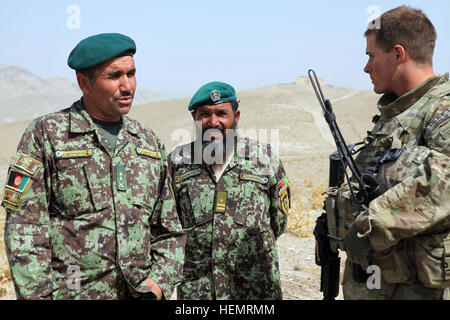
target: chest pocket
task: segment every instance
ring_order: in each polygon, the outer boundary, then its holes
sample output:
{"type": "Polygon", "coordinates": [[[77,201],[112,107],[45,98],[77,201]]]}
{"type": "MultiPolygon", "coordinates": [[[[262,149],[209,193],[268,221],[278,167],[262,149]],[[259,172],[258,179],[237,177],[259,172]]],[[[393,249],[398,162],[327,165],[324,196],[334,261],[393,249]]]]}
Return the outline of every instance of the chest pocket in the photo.
{"type": "Polygon", "coordinates": [[[202,172],[202,168],[195,168],[197,169],[185,170],[179,170],[174,177],[175,185],[175,191],[177,195],[177,203],[183,228],[188,228],[200,225],[213,219],[214,187],[212,184],[208,175],[202,172]]]}
{"type": "Polygon", "coordinates": [[[239,182],[241,194],[240,195],[241,201],[236,208],[234,219],[234,222],[239,225],[251,228],[255,227],[260,228],[265,228],[270,227],[270,219],[269,212],[270,202],[268,180],[269,182],[268,176],[258,175],[249,171],[242,170],[239,174],[239,182]]]}
{"type": "Polygon", "coordinates": [[[74,218],[81,215],[100,211],[109,205],[105,187],[102,183],[102,177],[104,174],[101,167],[97,165],[88,158],[80,159],[61,159],[57,161],[57,169],[55,175],[52,180],[54,185],[53,190],[55,197],[55,203],[57,211],[65,218],[74,218]]]}

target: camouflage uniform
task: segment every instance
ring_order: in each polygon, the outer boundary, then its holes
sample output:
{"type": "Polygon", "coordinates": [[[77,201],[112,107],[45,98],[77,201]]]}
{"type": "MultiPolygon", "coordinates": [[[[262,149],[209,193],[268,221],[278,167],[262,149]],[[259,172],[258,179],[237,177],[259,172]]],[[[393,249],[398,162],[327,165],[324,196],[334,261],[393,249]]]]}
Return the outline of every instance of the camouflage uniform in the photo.
{"type": "Polygon", "coordinates": [[[285,230],[287,220],[286,213],[290,207],[290,193],[289,184],[281,162],[272,152],[270,145],[260,144],[248,139],[238,139],[234,156],[218,182],[210,166],[203,164],[195,164],[195,156],[188,151],[194,151],[194,143],[176,148],[169,156],[169,163],[177,206],[183,228],[187,232],[186,254],[182,284],[177,289],[179,299],[282,299],[276,240],[285,230]]]}
{"type": "MultiPolygon", "coordinates": [[[[411,170],[395,185],[370,202],[368,213],[356,218],[356,223],[361,230],[360,234],[368,237],[371,246],[375,251],[369,260],[348,253],[343,283],[344,299],[437,299],[448,298],[448,286],[450,282],[450,190],[448,183],[450,176],[448,165],[450,153],[449,139],[450,135],[450,82],[447,75],[434,77],[400,98],[388,93],[384,95],[377,104],[382,116],[378,119],[374,118],[376,124],[365,140],[365,147],[355,160],[362,172],[370,172],[376,169],[374,162],[383,150],[419,146],[433,154],[425,160],[411,159],[405,163],[397,163],[397,172],[411,170]],[[381,289],[368,289],[365,282],[357,282],[352,275],[354,263],[362,265],[364,271],[368,265],[376,265],[380,267],[381,275],[381,289]]],[[[344,186],[341,190],[342,201],[337,200],[341,220],[351,222],[348,187],[344,186]]]]}
{"type": "Polygon", "coordinates": [[[170,297],[174,287],[181,279],[185,240],[175,208],[175,202],[170,187],[170,176],[167,172],[167,158],[163,145],[153,132],[125,115],[114,151],[94,124],[81,99],[67,109],[36,119],[26,130],[19,144],[17,153],[11,160],[7,183],[2,199],[7,211],[5,238],[9,263],[18,299],[118,299],[127,298],[131,292],[144,293],[144,298],[153,296],[143,281],[150,277],[160,286],[165,297],[170,297]]]}

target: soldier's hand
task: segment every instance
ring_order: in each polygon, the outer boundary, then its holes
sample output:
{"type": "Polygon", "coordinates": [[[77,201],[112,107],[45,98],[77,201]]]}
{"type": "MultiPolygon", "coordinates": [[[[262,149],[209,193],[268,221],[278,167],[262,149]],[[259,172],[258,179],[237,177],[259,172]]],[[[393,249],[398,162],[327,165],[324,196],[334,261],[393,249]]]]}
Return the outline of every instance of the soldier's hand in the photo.
{"type": "Polygon", "coordinates": [[[369,238],[367,236],[363,237],[358,236],[358,233],[362,233],[354,221],[350,226],[350,227],[344,239],[344,248],[346,252],[364,259],[370,255],[373,250],[370,244],[369,238]]]}
{"type": "Polygon", "coordinates": [[[152,291],[156,296],[158,301],[162,299],[162,291],[161,289],[156,282],[151,279],[147,278],[145,281],[147,285],[152,291]]]}
{"type": "MultiPolygon", "coordinates": [[[[159,300],[162,300],[162,291],[160,287],[156,284],[156,282],[151,279],[147,278],[146,280],[145,278],[145,282],[148,287],[156,297],[158,301],[159,300]]],[[[137,299],[142,299],[142,297],[146,294],[138,293],[140,292],[135,292],[131,294],[132,298],[137,299]]]]}

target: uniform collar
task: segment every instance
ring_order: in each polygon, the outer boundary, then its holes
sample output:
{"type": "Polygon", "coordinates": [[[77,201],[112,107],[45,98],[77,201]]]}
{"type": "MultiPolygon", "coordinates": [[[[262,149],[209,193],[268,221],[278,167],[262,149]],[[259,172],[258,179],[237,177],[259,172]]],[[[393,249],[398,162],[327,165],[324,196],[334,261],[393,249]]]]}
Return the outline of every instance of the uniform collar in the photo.
{"type": "MultiPolygon", "coordinates": [[[[70,132],[75,133],[85,133],[95,131],[95,125],[85,106],[82,97],[81,99],[72,104],[70,111],[70,132]]],[[[122,116],[122,128],[129,132],[130,134],[134,135],[138,135],[138,131],[135,125],[127,116],[122,116]]]]}
{"type": "Polygon", "coordinates": [[[378,108],[381,113],[381,116],[385,118],[390,118],[398,115],[402,113],[413,105],[422,97],[436,85],[440,83],[448,80],[448,74],[441,76],[435,76],[425,81],[417,87],[409,92],[399,97],[392,93],[387,93],[383,95],[380,99],[378,103],[378,108]]]}
{"type": "Polygon", "coordinates": [[[95,125],[92,120],[85,106],[82,98],[71,105],[70,112],[70,133],[85,133],[90,132],[95,130],[95,125]]]}

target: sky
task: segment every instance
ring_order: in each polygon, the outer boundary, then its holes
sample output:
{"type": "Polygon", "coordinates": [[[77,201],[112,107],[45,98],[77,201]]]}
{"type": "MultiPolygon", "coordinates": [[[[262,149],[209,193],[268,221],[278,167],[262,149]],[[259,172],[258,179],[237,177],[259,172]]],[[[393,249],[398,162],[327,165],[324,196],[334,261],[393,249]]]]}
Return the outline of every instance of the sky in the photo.
{"type": "Polygon", "coordinates": [[[23,67],[40,77],[62,77],[75,81],[74,72],[67,65],[67,58],[70,52],[80,40],[95,34],[107,32],[119,32],[132,37],[137,43],[136,63],[138,86],[150,90],[161,91],[176,97],[191,97],[201,85],[211,81],[222,81],[230,83],[239,91],[281,83],[295,82],[296,77],[306,75],[308,69],[313,68],[328,83],[336,86],[360,89],[372,89],[370,79],[363,71],[367,58],[365,54],[366,41],[363,35],[368,21],[385,11],[403,4],[422,9],[432,21],[438,33],[434,59],[434,71],[439,74],[450,71],[450,20],[447,16],[450,11],[450,1],[444,0],[413,1],[361,0],[322,1],[282,0],[273,1],[259,0],[229,0],[225,1],[209,0],[176,0],[154,1],[130,0],[126,1],[34,0],[3,1],[0,11],[0,64],[15,64],[23,67]]]}

